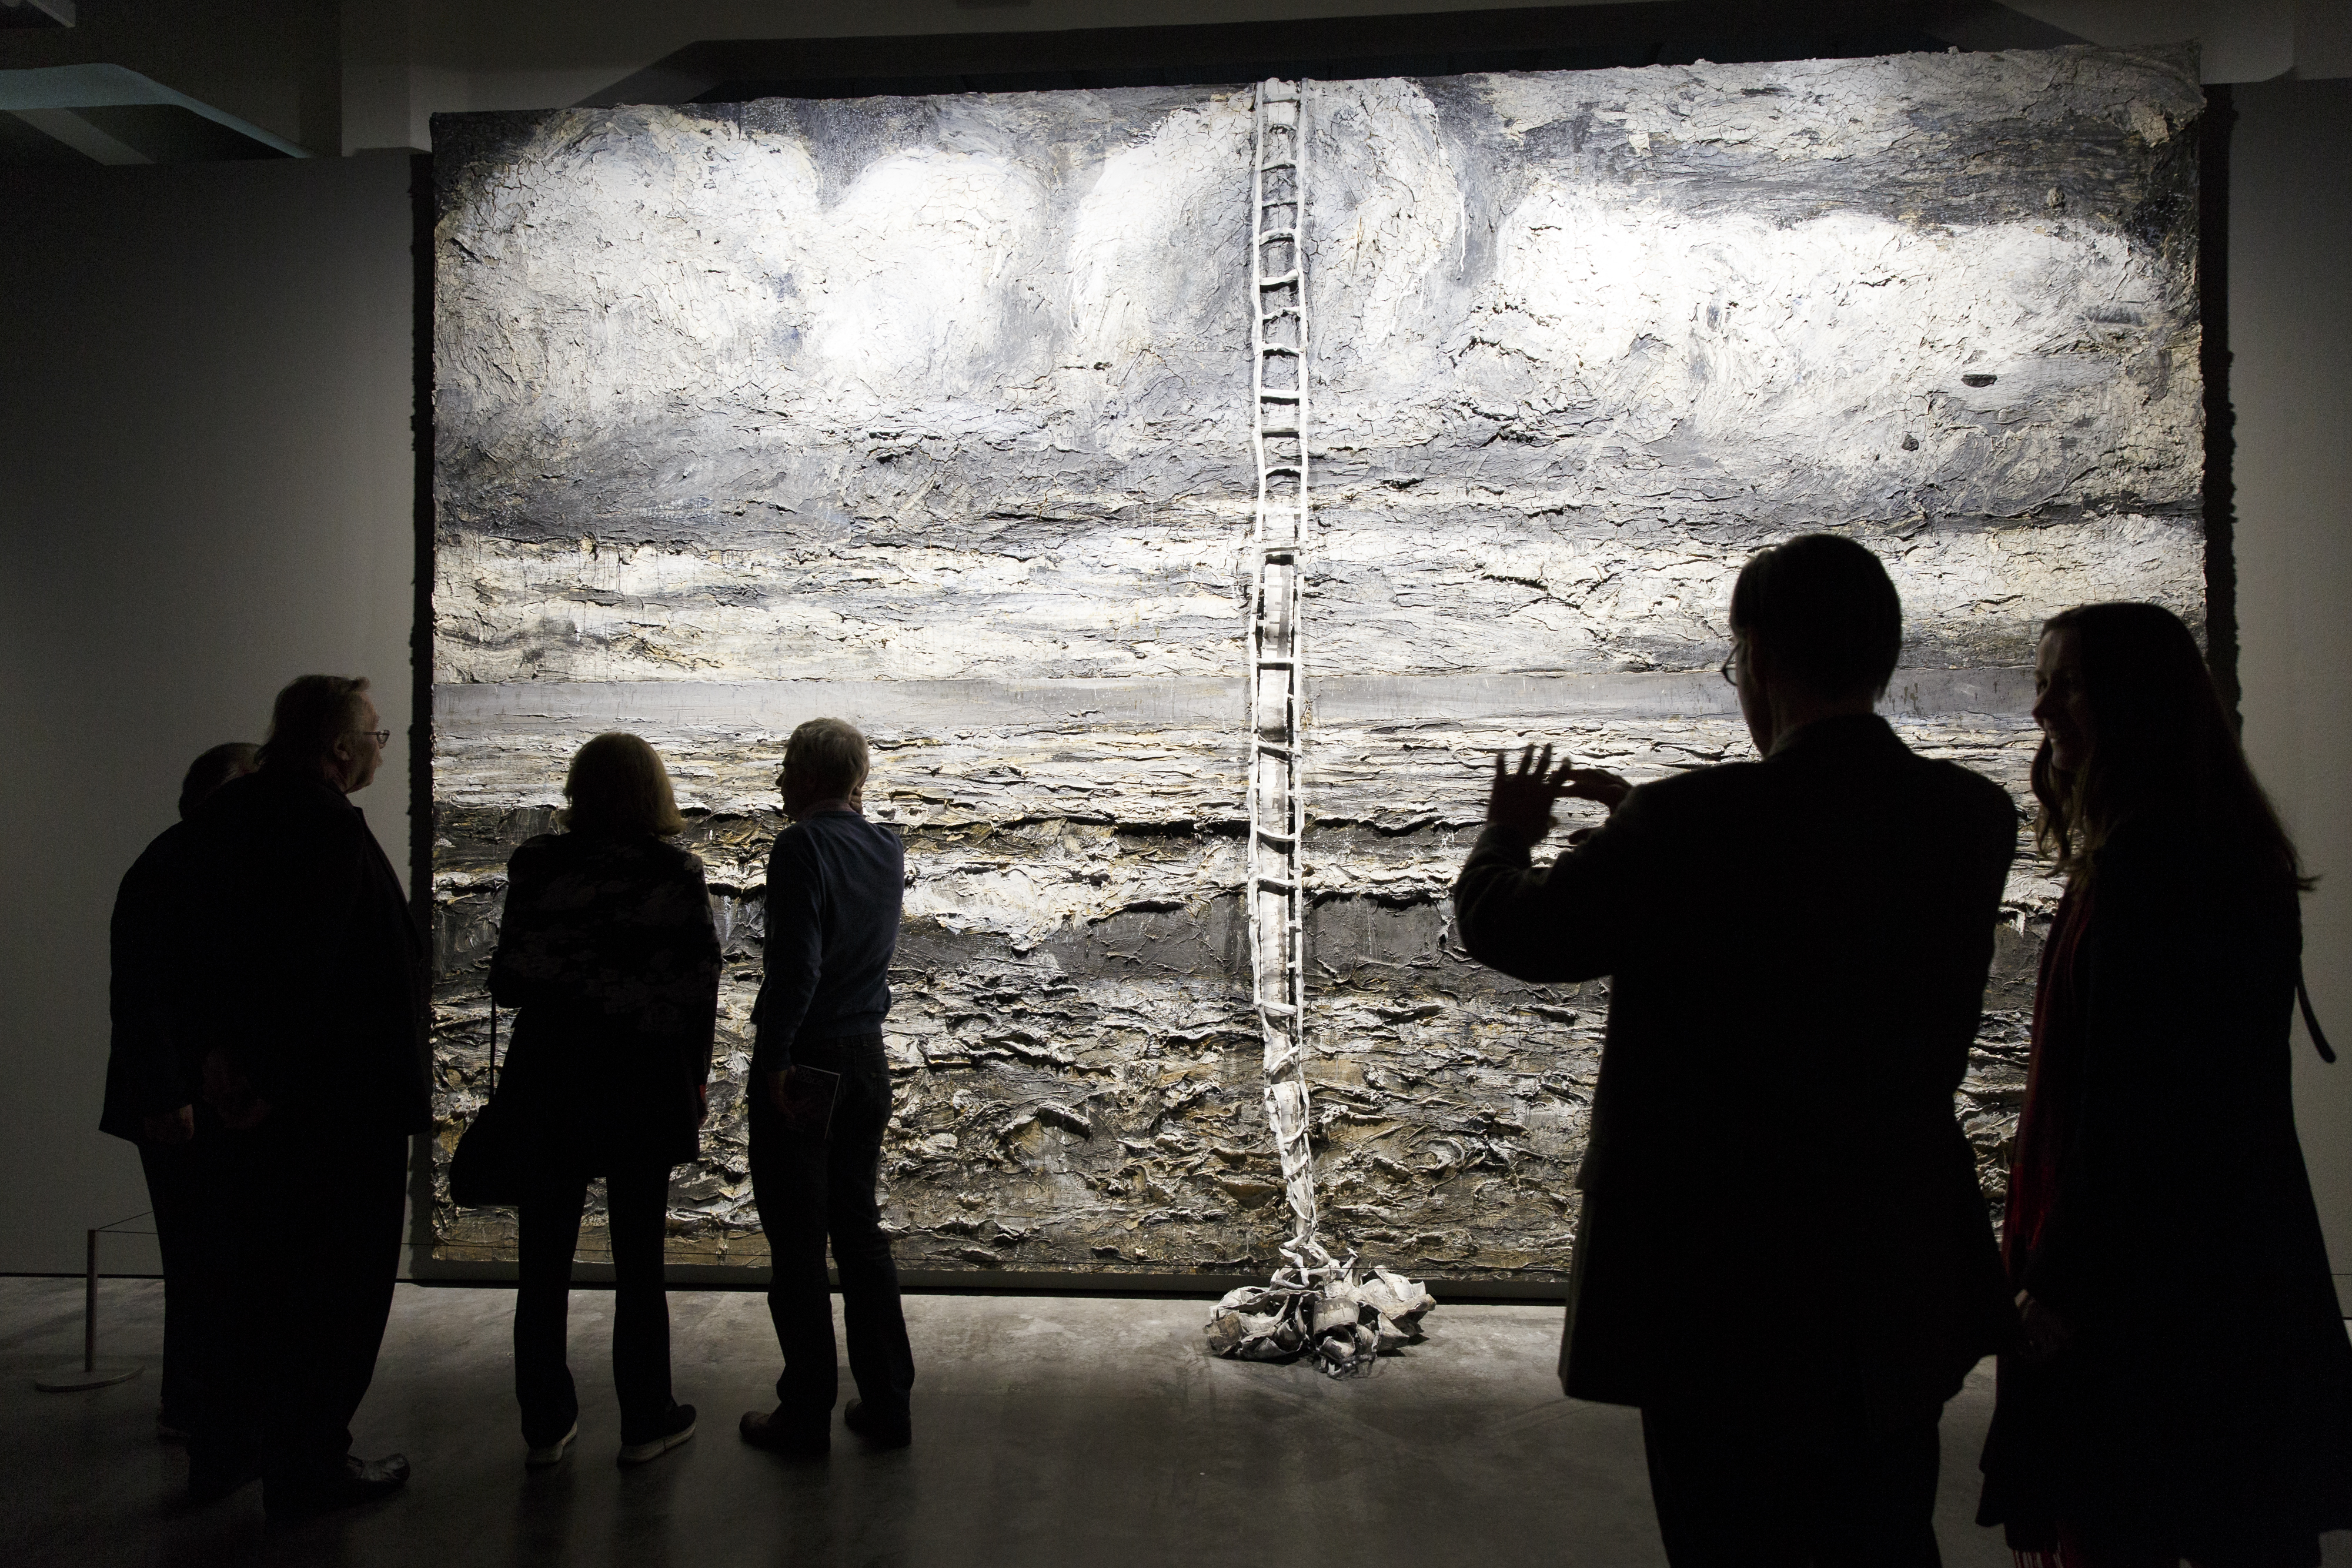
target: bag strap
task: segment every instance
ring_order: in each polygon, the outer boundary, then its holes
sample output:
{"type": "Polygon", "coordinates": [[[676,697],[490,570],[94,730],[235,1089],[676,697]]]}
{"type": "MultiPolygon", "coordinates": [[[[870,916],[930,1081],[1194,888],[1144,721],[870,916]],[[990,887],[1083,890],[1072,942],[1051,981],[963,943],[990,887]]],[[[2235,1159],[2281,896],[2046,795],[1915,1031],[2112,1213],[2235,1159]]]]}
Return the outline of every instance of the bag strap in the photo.
{"type": "MultiPolygon", "coordinates": [[[[489,1089],[492,1095],[496,1092],[498,1068],[497,1055],[498,1048],[498,1031],[497,1005],[493,1001],[489,1013],[489,1089]]],[[[2306,1018],[2310,1017],[2306,1000],[2306,1018]]]]}
{"type": "Polygon", "coordinates": [[[2322,1030],[2299,965],[2296,990],[2302,1018],[2313,1044],[2323,1061],[2332,1065],[2337,1059],[2322,1030]]]}

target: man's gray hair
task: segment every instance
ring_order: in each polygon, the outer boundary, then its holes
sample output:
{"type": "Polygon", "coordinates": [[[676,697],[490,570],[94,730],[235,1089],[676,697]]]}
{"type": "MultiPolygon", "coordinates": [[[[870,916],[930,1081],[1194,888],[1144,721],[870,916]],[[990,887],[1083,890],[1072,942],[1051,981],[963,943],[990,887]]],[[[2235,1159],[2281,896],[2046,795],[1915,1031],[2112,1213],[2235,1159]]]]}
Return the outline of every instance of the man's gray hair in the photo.
{"type": "Polygon", "coordinates": [[[303,770],[331,759],[338,742],[356,729],[369,683],[365,677],[307,674],[296,678],[278,693],[273,707],[271,728],[257,755],[263,768],[303,770]]]}
{"type": "Polygon", "coordinates": [[[820,717],[800,724],[789,737],[783,761],[785,770],[793,776],[797,789],[805,789],[812,800],[856,797],[869,772],[869,747],[865,737],[855,727],[838,718],[820,717]]]}

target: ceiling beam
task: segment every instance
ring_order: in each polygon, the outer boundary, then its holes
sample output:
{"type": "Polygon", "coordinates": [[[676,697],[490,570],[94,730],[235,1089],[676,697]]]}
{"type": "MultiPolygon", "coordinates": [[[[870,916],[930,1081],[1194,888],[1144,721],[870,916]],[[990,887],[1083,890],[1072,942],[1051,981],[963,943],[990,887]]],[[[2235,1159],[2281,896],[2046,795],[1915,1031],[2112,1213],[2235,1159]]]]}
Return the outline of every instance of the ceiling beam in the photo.
{"type": "Polygon", "coordinates": [[[145,153],[97,127],[72,110],[60,108],[23,108],[7,110],[18,120],[99,163],[110,165],[148,164],[153,161],[145,153]]]}

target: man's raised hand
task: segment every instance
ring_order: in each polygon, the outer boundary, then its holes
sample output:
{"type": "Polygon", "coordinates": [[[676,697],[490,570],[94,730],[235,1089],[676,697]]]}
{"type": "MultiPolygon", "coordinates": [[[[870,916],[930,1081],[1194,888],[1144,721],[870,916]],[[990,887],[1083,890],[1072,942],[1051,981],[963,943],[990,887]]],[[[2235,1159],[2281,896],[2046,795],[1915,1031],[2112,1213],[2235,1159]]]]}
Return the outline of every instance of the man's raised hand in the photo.
{"type": "Polygon", "coordinates": [[[1551,808],[1562,797],[1593,800],[1613,810],[1632,789],[1623,779],[1601,769],[1580,769],[1565,759],[1555,768],[1552,764],[1553,747],[1546,744],[1539,754],[1532,744],[1525,748],[1516,768],[1510,767],[1507,752],[1497,751],[1486,814],[1487,825],[1523,847],[1533,848],[1557,825],[1551,808]]]}
{"type": "Polygon", "coordinates": [[[1487,826],[1520,846],[1532,848],[1557,824],[1550,809],[1562,791],[1551,777],[1552,747],[1547,743],[1538,757],[1533,745],[1526,747],[1516,769],[1509,768],[1507,752],[1497,751],[1486,818],[1487,826]]]}

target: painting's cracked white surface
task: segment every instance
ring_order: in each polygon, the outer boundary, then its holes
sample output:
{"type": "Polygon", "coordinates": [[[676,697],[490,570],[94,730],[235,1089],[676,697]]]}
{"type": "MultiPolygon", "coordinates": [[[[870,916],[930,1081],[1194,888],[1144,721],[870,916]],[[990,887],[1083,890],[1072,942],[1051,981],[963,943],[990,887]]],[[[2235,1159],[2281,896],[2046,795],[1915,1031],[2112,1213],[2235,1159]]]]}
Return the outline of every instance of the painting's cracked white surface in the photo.
{"type": "MultiPolygon", "coordinates": [[[[716,894],[730,957],[707,1157],[677,1174],[678,1255],[757,1263],[740,1103],[777,754],[800,718],[839,712],[877,743],[874,809],[907,834],[911,879],[889,1043],[901,1102],[887,1153],[888,1216],[908,1266],[1265,1273],[1283,1234],[1281,1176],[1263,1134],[1245,927],[1244,685],[1250,463],[1249,92],[1191,88],[445,117],[437,125],[435,639],[438,1069],[446,1130],[483,1090],[481,970],[512,845],[546,824],[570,750],[602,728],[636,728],[671,758],[716,894]]],[[[1349,1242],[1417,1276],[1549,1276],[1562,1267],[1605,988],[1519,987],[1471,967],[1448,939],[1444,891],[1476,822],[1479,767],[1492,748],[1551,738],[1639,779],[1748,753],[1715,668],[1731,575],[1754,546],[1815,526],[1851,530],[1886,556],[1908,611],[1895,716],[1908,738],[2021,789],[2032,737],[2018,673],[2048,612],[2089,598],[2150,598],[2203,621],[2193,71],[2178,54],[2068,51],[1313,84],[1316,546],[1306,569],[1308,1072],[1322,1210],[1349,1242]]],[[[2023,1008],[2053,889],[2027,871],[2014,883],[1967,1116],[1992,1172],[2021,1085],[2023,1008]]],[[[435,1223],[453,1258],[511,1245],[498,1216],[441,1209],[435,1223]]]]}

